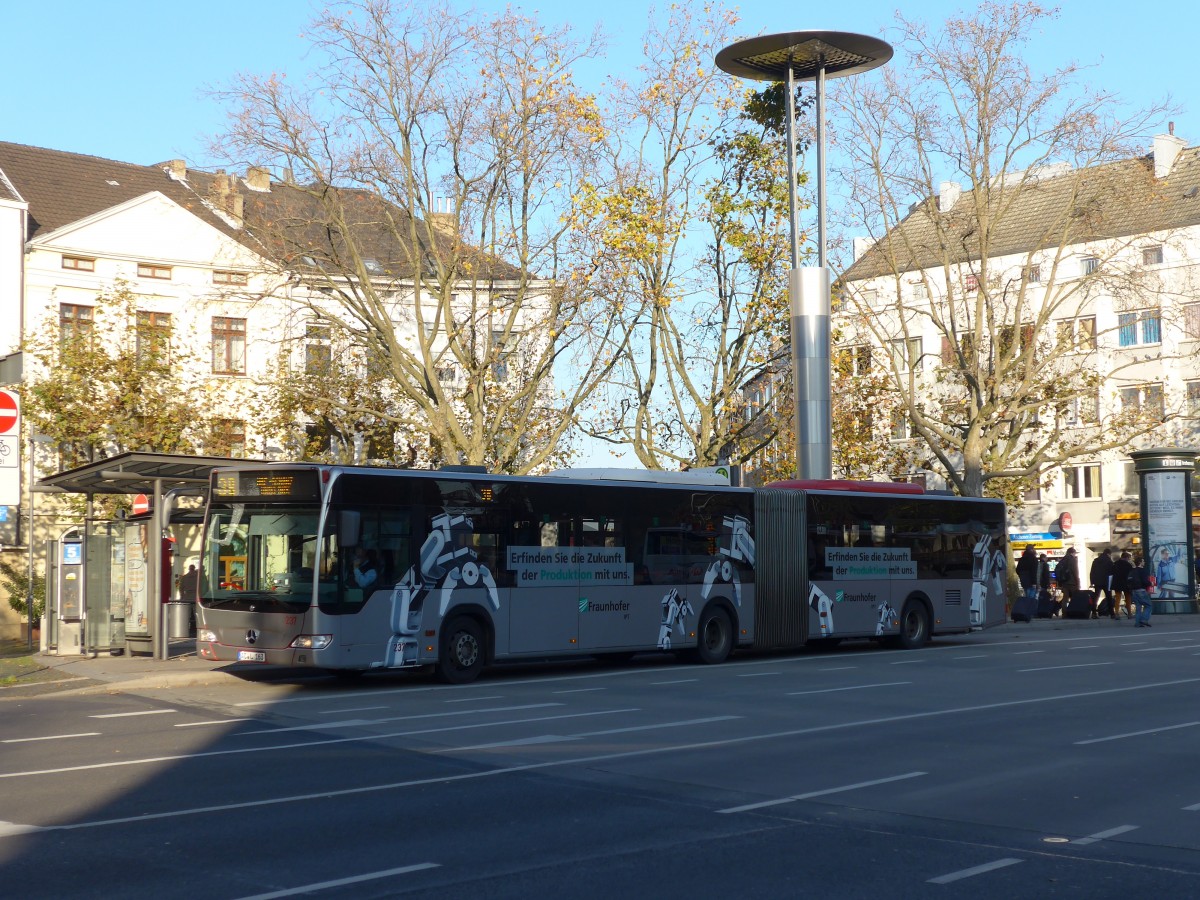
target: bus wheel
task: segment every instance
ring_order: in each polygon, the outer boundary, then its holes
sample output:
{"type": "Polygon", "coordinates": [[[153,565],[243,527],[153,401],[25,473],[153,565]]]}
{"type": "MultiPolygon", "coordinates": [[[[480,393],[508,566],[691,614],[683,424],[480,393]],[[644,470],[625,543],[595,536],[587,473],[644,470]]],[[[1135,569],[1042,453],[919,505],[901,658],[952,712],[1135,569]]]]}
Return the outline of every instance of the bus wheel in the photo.
{"type": "Polygon", "coordinates": [[[929,615],[923,603],[914,600],[905,604],[900,621],[900,632],[896,639],[898,646],[904,649],[917,649],[925,645],[929,638],[930,630],[929,615]]]}
{"type": "Polygon", "coordinates": [[[695,652],[696,659],[705,664],[716,664],[724,662],[731,654],[733,643],[733,631],[731,621],[727,612],[719,606],[710,606],[702,613],[698,626],[698,642],[695,652]]]}
{"type": "Polygon", "coordinates": [[[459,617],[448,622],[442,629],[442,642],[435,671],[440,681],[452,684],[464,684],[475,680],[481,671],[485,662],[483,631],[478,622],[471,618],[459,617]]]}

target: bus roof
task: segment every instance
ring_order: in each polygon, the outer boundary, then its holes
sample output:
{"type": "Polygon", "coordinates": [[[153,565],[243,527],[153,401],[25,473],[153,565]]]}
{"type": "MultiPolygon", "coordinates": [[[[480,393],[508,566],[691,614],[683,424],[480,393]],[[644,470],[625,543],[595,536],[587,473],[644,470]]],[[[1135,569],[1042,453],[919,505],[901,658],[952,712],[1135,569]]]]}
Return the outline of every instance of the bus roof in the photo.
{"type": "Polygon", "coordinates": [[[777,481],[764,486],[768,488],[791,490],[818,490],[897,494],[925,494],[925,489],[919,485],[902,482],[857,481],[829,479],[796,479],[777,481]]]}

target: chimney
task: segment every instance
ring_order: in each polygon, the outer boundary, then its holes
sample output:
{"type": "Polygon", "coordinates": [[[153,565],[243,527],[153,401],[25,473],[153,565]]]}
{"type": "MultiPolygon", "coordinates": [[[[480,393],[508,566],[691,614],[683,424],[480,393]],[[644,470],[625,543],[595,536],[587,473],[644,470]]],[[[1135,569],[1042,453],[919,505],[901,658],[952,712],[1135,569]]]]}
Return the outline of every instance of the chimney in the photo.
{"type": "Polygon", "coordinates": [[[1168,122],[1168,134],[1159,134],[1154,136],[1153,141],[1152,153],[1154,164],[1154,175],[1157,180],[1168,176],[1177,157],[1186,145],[1184,141],[1174,135],[1174,122],[1168,122]]]}
{"type": "Polygon", "coordinates": [[[214,176],[208,199],[216,209],[232,218],[236,224],[240,225],[243,219],[244,205],[244,198],[236,189],[236,179],[223,171],[219,170],[214,176]]]}
{"type": "Polygon", "coordinates": [[[168,166],[168,174],[171,179],[177,181],[185,181],[187,177],[187,169],[185,160],[181,159],[174,159],[169,161],[168,166]]]}
{"type": "Polygon", "coordinates": [[[853,237],[853,256],[855,262],[863,257],[874,243],[869,237],[853,237]]]}
{"type": "Polygon", "coordinates": [[[248,167],[244,181],[247,187],[251,190],[259,192],[269,192],[271,183],[270,174],[266,168],[254,166],[248,167]]]}
{"type": "Polygon", "coordinates": [[[962,192],[961,185],[957,182],[950,181],[940,182],[938,198],[938,206],[939,212],[945,213],[951,210],[958,200],[962,192]]]}
{"type": "Polygon", "coordinates": [[[428,215],[429,224],[438,232],[455,239],[459,233],[459,225],[456,215],[450,211],[451,203],[450,198],[436,198],[428,215]],[[445,207],[445,211],[440,211],[440,207],[445,207]]]}

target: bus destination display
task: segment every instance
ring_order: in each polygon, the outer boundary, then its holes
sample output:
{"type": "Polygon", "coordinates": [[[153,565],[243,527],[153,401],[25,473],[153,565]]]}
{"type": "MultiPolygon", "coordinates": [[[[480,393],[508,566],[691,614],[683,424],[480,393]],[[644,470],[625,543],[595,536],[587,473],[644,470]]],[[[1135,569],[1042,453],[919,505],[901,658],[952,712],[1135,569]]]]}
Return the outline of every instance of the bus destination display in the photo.
{"type": "Polygon", "coordinates": [[[244,472],[215,473],[214,492],[216,496],[227,497],[263,497],[316,499],[319,495],[315,473],[278,471],[264,472],[244,472]]]}

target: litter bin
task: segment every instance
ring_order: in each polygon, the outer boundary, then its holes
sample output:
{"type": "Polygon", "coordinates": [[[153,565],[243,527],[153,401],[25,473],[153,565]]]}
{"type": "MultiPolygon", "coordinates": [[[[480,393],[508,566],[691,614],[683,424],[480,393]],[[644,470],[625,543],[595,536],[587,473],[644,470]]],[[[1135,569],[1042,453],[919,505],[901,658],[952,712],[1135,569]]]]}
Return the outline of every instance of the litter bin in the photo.
{"type": "Polygon", "coordinates": [[[191,626],[194,604],[189,601],[185,602],[173,601],[168,603],[168,633],[169,639],[185,639],[191,637],[191,626]]]}

